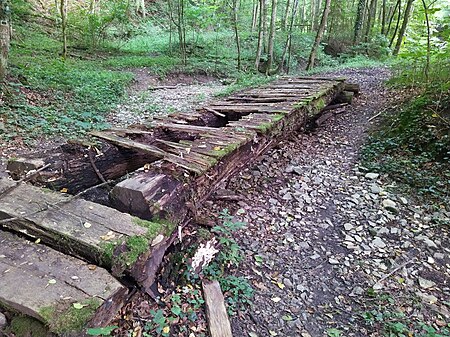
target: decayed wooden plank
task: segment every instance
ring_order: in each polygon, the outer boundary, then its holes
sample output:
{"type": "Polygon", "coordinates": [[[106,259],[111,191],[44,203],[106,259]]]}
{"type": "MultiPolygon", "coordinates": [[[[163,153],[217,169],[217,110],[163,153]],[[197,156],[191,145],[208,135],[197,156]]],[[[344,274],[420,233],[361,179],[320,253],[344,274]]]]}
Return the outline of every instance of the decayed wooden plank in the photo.
{"type": "Polygon", "coordinates": [[[166,153],[160,149],[154,146],[140,143],[131,140],[127,138],[117,136],[111,132],[99,131],[91,132],[91,135],[108,141],[118,146],[147,153],[154,156],[164,157],[166,153]]]}
{"type": "Polygon", "coordinates": [[[136,220],[128,214],[122,213],[114,209],[91,202],[75,198],[59,193],[48,191],[29,185],[21,184],[7,193],[1,193],[16,183],[7,179],[0,179],[0,219],[14,219],[3,224],[8,228],[15,231],[21,232],[40,240],[56,249],[106,267],[111,268],[113,263],[108,256],[108,243],[114,241],[118,243],[125,242],[128,237],[135,235],[146,235],[149,230],[136,224],[136,220]]]}
{"type": "Polygon", "coordinates": [[[180,197],[183,184],[169,175],[152,172],[139,172],[116,185],[112,190],[110,194],[111,201],[115,207],[124,212],[130,213],[144,219],[152,219],[156,218],[163,219],[173,222],[181,217],[184,213],[183,207],[184,203],[180,197]]]}
{"type": "Polygon", "coordinates": [[[58,190],[65,188],[71,193],[77,193],[97,184],[101,183],[101,179],[96,172],[95,167],[105,179],[110,180],[116,179],[143,166],[147,163],[157,160],[160,157],[150,156],[144,153],[125,149],[119,149],[113,145],[105,144],[100,149],[95,148],[90,149],[76,144],[67,144],[50,150],[43,153],[33,153],[24,157],[12,159],[8,162],[7,168],[13,178],[18,179],[22,178],[28,171],[37,169],[50,164],[48,168],[34,177],[31,182],[46,186],[53,189],[58,190]]]}
{"type": "Polygon", "coordinates": [[[228,317],[225,305],[224,297],[219,284],[216,280],[212,281],[208,281],[204,280],[202,283],[203,292],[205,301],[206,311],[208,319],[209,330],[212,337],[232,337],[231,326],[228,317]]]}
{"type": "Polygon", "coordinates": [[[61,334],[83,335],[79,332],[91,319],[95,319],[95,324],[99,326],[108,325],[116,311],[105,308],[110,306],[108,300],[113,298],[115,302],[115,309],[123,303],[128,290],[105,270],[99,267],[94,267],[81,260],[60,253],[48,247],[27,241],[7,232],[0,231],[0,304],[5,307],[18,312],[35,318],[43,322],[54,332],[61,334]],[[101,312],[101,319],[96,318],[96,311],[101,312]],[[79,321],[73,319],[74,316],[78,317],[79,321]]]}

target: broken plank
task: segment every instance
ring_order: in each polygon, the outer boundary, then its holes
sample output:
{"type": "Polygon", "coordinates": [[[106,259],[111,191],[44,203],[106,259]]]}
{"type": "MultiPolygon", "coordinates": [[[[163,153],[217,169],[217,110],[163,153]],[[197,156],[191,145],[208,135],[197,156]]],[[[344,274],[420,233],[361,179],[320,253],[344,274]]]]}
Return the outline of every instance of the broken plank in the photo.
{"type": "Polygon", "coordinates": [[[151,172],[139,172],[126,179],[114,186],[110,193],[110,198],[113,205],[120,211],[129,213],[144,219],[166,219],[170,221],[174,220],[180,217],[180,210],[183,206],[182,198],[179,198],[182,184],[174,178],[168,175],[151,172]]]}
{"type": "Polygon", "coordinates": [[[218,106],[213,106],[215,110],[216,110],[222,113],[236,112],[237,113],[280,113],[287,112],[291,110],[291,108],[287,106],[284,107],[280,105],[271,107],[266,105],[262,105],[259,104],[254,106],[250,105],[240,105],[218,106]]]}
{"type": "MultiPolygon", "coordinates": [[[[127,237],[147,235],[148,229],[140,226],[132,216],[102,205],[76,198],[60,193],[49,191],[25,184],[20,184],[8,192],[0,195],[0,217],[3,226],[13,231],[20,232],[28,236],[41,241],[56,249],[99,265],[109,268],[117,267],[109,252],[111,245],[117,246],[127,241],[127,237]]],[[[15,183],[7,179],[0,179],[0,191],[4,191],[15,183]]]]}
{"type": "Polygon", "coordinates": [[[111,142],[112,144],[132,150],[144,152],[154,156],[164,157],[165,152],[158,148],[154,146],[140,143],[126,138],[120,137],[111,132],[94,131],[94,132],[89,133],[98,138],[111,142]]]}
{"type": "Polygon", "coordinates": [[[210,330],[211,337],[232,337],[231,325],[230,324],[226,309],[224,297],[219,284],[217,280],[212,281],[202,280],[202,285],[206,309],[206,313],[208,318],[209,332],[210,330]]]}
{"type": "Polygon", "coordinates": [[[71,193],[77,193],[101,182],[101,180],[96,172],[96,168],[106,180],[113,180],[118,178],[143,166],[147,163],[157,160],[160,157],[151,156],[127,149],[120,149],[112,145],[104,143],[102,147],[90,149],[76,144],[68,144],[40,153],[32,153],[20,158],[15,158],[8,161],[7,170],[14,179],[19,179],[25,176],[29,171],[37,169],[46,165],[51,165],[30,180],[33,183],[45,186],[52,189],[58,190],[65,188],[71,193]],[[92,156],[92,162],[88,159],[92,156]]]}
{"type": "Polygon", "coordinates": [[[103,268],[90,266],[85,262],[76,258],[65,255],[41,244],[32,243],[10,233],[0,231],[0,306],[40,320],[53,332],[62,335],[82,335],[83,329],[93,319],[96,326],[105,326],[109,324],[126,297],[127,289],[122,285],[103,268]],[[113,307],[107,302],[115,301],[113,307]],[[72,318],[78,316],[79,321],[72,318]]]}

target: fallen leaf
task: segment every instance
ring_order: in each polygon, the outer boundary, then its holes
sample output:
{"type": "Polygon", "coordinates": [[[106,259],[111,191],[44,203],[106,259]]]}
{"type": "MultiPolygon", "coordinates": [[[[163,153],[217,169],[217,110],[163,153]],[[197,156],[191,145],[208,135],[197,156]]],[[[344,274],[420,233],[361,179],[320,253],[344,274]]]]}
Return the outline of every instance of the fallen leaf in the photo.
{"type": "Polygon", "coordinates": [[[169,326],[165,326],[162,331],[162,332],[167,334],[168,333],[170,332],[170,327],[169,326]]]}
{"type": "Polygon", "coordinates": [[[281,298],[279,297],[275,297],[271,299],[273,302],[277,303],[281,301],[281,298]]]}
{"type": "Polygon", "coordinates": [[[151,246],[155,246],[156,245],[163,241],[164,237],[164,235],[160,234],[159,235],[155,237],[152,241],[151,246]]]}
{"type": "Polygon", "coordinates": [[[56,284],[57,281],[54,279],[50,279],[48,282],[48,284],[56,284]]]}
{"type": "Polygon", "coordinates": [[[78,302],[72,304],[75,309],[79,310],[86,306],[87,305],[84,305],[78,302]]]}
{"type": "Polygon", "coordinates": [[[108,241],[114,238],[115,236],[115,234],[111,231],[109,231],[106,235],[100,236],[100,240],[101,239],[105,241],[108,241]]]}
{"type": "Polygon", "coordinates": [[[269,330],[270,337],[271,336],[277,336],[278,335],[275,331],[271,330],[269,330]]]}
{"type": "Polygon", "coordinates": [[[88,269],[94,271],[92,270],[96,270],[97,266],[95,265],[89,264],[88,267],[88,269]]]}
{"type": "Polygon", "coordinates": [[[277,286],[281,289],[284,289],[285,287],[285,285],[283,283],[279,282],[277,282],[277,286]]]}
{"type": "Polygon", "coordinates": [[[35,239],[35,243],[38,244],[42,241],[41,240],[39,237],[36,241],[35,239]]]}
{"type": "Polygon", "coordinates": [[[293,320],[292,316],[288,315],[283,315],[282,318],[284,321],[291,321],[293,320]]]}
{"type": "Polygon", "coordinates": [[[217,146],[213,148],[215,151],[219,151],[223,149],[219,146],[217,146]]]}
{"type": "Polygon", "coordinates": [[[68,191],[68,189],[67,188],[63,188],[59,191],[62,193],[67,193],[68,191]]]}

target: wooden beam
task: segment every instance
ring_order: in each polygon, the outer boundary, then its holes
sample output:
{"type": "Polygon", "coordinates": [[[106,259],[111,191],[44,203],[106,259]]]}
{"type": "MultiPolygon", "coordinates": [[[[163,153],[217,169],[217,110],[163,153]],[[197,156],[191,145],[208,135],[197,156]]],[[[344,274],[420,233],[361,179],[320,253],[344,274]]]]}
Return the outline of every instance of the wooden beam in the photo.
{"type": "Polygon", "coordinates": [[[134,141],[127,138],[117,136],[113,132],[99,131],[95,131],[90,133],[92,135],[98,138],[106,140],[111,143],[121,147],[133,150],[138,151],[144,152],[154,156],[163,157],[167,154],[157,147],[150,145],[145,144],[134,141]]]}
{"type": "Polygon", "coordinates": [[[80,326],[71,325],[70,317],[77,313],[86,312],[81,316],[81,328],[87,324],[91,319],[95,319],[97,326],[104,326],[110,323],[119,307],[124,303],[128,290],[105,270],[99,267],[94,268],[82,260],[63,254],[44,245],[30,242],[4,231],[0,231],[0,306],[12,309],[42,321],[52,331],[62,335],[83,335],[80,326]],[[108,302],[113,299],[115,303],[112,307],[108,302]],[[75,309],[74,304],[81,306],[75,309]]]}
{"type": "Polygon", "coordinates": [[[202,285],[208,321],[209,329],[211,337],[232,337],[231,326],[228,317],[225,305],[224,297],[221,290],[220,286],[217,280],[211,281],[203,280],[202,285]]]}

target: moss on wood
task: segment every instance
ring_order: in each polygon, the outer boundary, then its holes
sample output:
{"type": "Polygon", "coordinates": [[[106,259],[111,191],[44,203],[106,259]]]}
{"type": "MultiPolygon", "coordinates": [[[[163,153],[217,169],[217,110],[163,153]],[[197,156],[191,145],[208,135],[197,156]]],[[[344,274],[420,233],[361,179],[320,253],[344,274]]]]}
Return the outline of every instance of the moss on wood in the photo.
{"type": "Polygon", "coordinates": [[[60,334],[79,332],[84,328],[101,304],[100,300],[96,298],[91,298],[80,303],[82,308],[78,309],[73,305],[75,303],[62,302],[52,306],[44,307],[39,310],[39,313],[48,325],[50,331],[60,334]]]}

